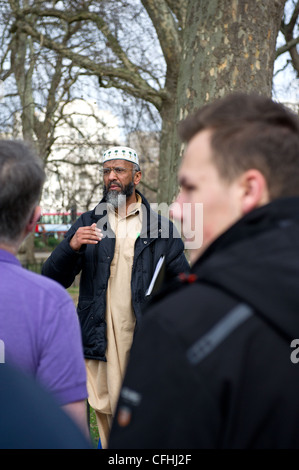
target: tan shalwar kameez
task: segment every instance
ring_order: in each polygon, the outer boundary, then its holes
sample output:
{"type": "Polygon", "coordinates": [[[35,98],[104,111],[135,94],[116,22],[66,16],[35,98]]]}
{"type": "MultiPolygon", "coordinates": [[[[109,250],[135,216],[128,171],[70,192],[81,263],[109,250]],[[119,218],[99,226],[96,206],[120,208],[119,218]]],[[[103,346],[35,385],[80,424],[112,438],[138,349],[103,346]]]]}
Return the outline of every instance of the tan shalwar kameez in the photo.
{"type": "Polygon", "coordinates": [[[101,442],[102,448],[106,448],[112,420],[115,410],[132,342],[135,323],[135,317],[132,306],[131,291],[131,277],[134,253],[134,247],[136,239],[140,233],[142,224],[141,197],[137,195],[138,199],[135,205],[130,207],[130,212],[122,218],[113,210],[109,210],[108,215],[110,225],[116,236],[114,256],[111,265],[107,293],[106,317],[107,327],[107,339],[106,362],[89,359],[85,361],[87,370],[87,383],[90,405],[95,411],[101,442]]]}

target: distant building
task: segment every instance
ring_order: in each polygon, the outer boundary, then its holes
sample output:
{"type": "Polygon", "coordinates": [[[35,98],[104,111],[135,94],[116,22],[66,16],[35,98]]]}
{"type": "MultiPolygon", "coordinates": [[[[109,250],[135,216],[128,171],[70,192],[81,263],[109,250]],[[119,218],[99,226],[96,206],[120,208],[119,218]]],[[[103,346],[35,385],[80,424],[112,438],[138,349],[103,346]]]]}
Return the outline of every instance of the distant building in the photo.
{"type": "Polygon", "coordinates": [[[99,173],[102,152],[110,145],[121,145],[117,118],[108,111],[99,110],[98,106],[93,102],[77,99],[71,102],[61,105],[61,118],[55,132],[55,140],[46,167],[47,178],[44,187],[41,201],[42,211],[47,212],[61,212],[68,211],[75,205],[78,212],[81,212],[93,208],[98,202],[102,192],[102,179],[99,173]]]}

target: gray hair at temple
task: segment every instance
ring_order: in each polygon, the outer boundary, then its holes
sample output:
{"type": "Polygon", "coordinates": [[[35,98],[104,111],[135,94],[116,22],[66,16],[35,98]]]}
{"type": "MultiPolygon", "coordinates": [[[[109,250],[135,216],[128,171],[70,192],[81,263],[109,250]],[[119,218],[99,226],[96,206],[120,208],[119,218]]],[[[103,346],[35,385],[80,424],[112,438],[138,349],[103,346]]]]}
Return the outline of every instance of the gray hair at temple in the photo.
{"type": "Polygon", "coordinates": [[[9,244],[18,242],[26,226],[30,220],[36,205],[38,205],[45,177],[42,161],[30,146],[21,141],[11,140],[0,140],[0,242],[9,244]]]}

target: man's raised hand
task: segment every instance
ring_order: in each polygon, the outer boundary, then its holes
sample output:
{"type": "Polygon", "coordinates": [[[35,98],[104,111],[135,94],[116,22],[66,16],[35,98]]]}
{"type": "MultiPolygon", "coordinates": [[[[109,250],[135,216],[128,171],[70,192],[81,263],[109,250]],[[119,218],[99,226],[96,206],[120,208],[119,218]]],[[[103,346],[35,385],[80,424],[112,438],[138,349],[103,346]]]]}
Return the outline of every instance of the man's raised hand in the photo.
{"type": "Polygon", "coordinates": [[[80,227],[78,229],[72,238],[70,242],[70,244],[71,248],[75,251],[79,251],[82,245],[85,244],[97,244],[102,238],[102,234],[101,229],[97,228],[96,223],[94,223],[90,226],[86,226],[80,227]]]}

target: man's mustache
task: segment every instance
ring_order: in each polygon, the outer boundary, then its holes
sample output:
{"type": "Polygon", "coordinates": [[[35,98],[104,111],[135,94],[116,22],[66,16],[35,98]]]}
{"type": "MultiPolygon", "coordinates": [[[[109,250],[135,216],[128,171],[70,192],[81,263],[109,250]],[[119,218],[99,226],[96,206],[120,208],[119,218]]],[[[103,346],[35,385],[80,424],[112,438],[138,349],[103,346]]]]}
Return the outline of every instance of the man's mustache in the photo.
{"type": "Polygon", "coordinates": [[[122,188],[121,184],[114,182],[112,182],[108,184],[107,189],[108,190],[109,190],[111,186],[116,186],[122,188]]]}

